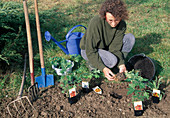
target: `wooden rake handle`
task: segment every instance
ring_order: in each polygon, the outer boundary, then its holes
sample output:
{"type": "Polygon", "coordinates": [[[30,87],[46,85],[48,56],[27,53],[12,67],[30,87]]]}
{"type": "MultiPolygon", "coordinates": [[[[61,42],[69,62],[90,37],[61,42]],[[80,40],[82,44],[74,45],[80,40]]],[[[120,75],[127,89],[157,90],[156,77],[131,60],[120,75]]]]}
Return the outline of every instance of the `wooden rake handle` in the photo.
{"type": "Polygon", "coordinates": [[[29,21],[28,10],[26,2],[28,0],[23,0],[23,4],[25,17],[26,28],[27,34],[28,47],[29,53],[29,63],[30,67],[31,81],[31,85],[33,85],[35,80],[34,79],[34,71],[33,56],[33,50],[32,45],[31,34],[30,25],[29,21]]]}

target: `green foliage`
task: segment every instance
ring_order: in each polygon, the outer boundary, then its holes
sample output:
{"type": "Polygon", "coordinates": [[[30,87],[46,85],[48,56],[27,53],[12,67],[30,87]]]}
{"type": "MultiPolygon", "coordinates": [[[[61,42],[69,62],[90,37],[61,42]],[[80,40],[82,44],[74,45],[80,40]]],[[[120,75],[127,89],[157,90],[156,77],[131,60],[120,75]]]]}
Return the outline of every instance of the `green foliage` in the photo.
{"type": "Polygon", "coordinates": [[[62,57],[55,57],[51,58],[50,56],[49,60],[52,65],[54,65],[55,68],[58,68],[63,70],[64,71],[68,70],[67,69],[72,67],[72,62],[62,57]]]}
{"type": "Polygon", "coordinates": [[[9,76],[10,75],[6,75],[0,78],[0,99],[4,98],[5,97],[13,97],[18,95],[18,93],[22,79],[21,77],[23,76],[19,73],[13,73],[13,75],[9,76]]]}
{"type": "Polygon", "coordinates": [[[1,54],[0,57],[0,59],[3,60],[9,65],[9,64],[8,60],[4,57],[3,58],[1,54]]]}
{"type": "MultiPolygon", "coordinates": [[[[151,94],[154,88],[155,89],[159,90],[160,86],[162,83],[163,77],[162,77],[158,79],[158,77],[155,78],[157,79],[150,81],[152,82],[148,82],[148,86],[150,90],[148,90],[151,94]]],[[[160,101],[165,93],[161,90],[160,89],[161,92],[159,98],[160,101]]]]}
{"type": "MultiPolygon", "coordinates": [[[[16,61],[19,66],[22,62],[22,58],[23,60],[24,55],[27,51],[27,39],[25,25],[25,19],[24,15],[23,8],[22,4],[17,2],[0,2],[0,35],[0,55],[4,58],[0,58],[1,60],[0,61],[4,61],[11,65],[11,66],[15,65],[15,63],[16,61]]],[[[34,27],[35,25],[36,24],[31,22],[30,21],[31,27],[34,27]]],[[[30,16],[30,20],[34,19],[34,17],[31,17],[31,14],[30,16]]]]}
{"type": "MultiPolygon", "coordinates": [[[[86,64],[82,57],[79,55],[77,56],[71,56],[70,60],[74,62],[75,65],[72,72],[67,72],[66,75],[62,75],[59,81],[60,83],[60,87],[62,88],[62,92],[65,93],[67,93],[69,89],[77,86],[81,86],[82,78],[84,81],[84,79],[89,81],[90,80],[93,78],[99,78],[101,73],[99,70],[97,70],[89,71],[87,67],[86,68],[86,64]]],[[[63,71],[65,71],[65,67],[64,69],[62,68],[63,71]]]]}
{"type": "Polygon", "coordinates": [[[0,98],[6,97],[5,96],[5,92],[3,90],[4,86],[5,88],[5,84],[6,78],[9,76],[6,76],[2,79],[0,79],[0,98]]]}
{"type": "Polygon", "coordinates": [[[132,82],[129,84],[129,86],[128,90],[127,95],[132,94],[132,102],[137,101],[144,101],[145,99],[149,99],[149,92],[146,91],[146,85],[147,87],[146,81],[147,83],[148,79],[145,79],[137,74],[139,74],[139,72],[135,72],[133,69],[132,71],[125,73],[126,77],[127,77],[126,81],[128,82],[132,82]]]}
{"type": "Polygon", "coordinates": [[[156,79],[151,81],[151,82],[148,83],[148,87],[153,90],[154,89],[159,89],[159,88],[162,83],[163,77],[162,77],[158,79],[158,77],[156,77],[156,79]]]}

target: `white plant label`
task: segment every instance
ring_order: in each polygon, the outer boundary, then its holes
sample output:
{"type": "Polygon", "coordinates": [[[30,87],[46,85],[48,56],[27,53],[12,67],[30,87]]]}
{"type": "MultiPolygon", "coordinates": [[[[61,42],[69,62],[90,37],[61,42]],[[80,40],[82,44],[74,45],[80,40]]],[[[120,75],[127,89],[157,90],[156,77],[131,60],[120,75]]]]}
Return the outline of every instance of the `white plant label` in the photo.
{"type": "Polygon", "coordinates": [[[152,96],[156,97],[160,97],[160,90],[154,89],[153,90],[152,96]]]}
{"type": "Polygon", "coordinates": [[[69,94],[70,98],[77,96],[76,95],[76,89],[74,88],[70,89],[69,90],[69,94]]]}
{"type": "Polygon", "coordinates": [[[135,102],[134,103],[134,109],[137,110],[143,110],[143,108],[142,101],[137,101],[135,102]]]}
{"type": "Polygon", "coordinates": [[[89,82],[82,81],[82,88],[89,88],[89,82]]]}
{"type": "Polygon", "coordinates": [[[94,91],[99,94],[102,94],[102,90],[97,86],[93,88],[94,91]]]}

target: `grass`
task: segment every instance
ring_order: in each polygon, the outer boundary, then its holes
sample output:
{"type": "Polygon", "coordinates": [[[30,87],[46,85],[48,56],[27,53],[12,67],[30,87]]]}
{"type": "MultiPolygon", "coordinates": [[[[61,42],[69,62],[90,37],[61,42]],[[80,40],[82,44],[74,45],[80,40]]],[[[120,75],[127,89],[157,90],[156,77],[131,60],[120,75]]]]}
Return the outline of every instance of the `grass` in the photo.
{"type": "MultiPolygon", "coordinates": [[[[135,0],[137,1],[131,0],[123,0],[127,3],[127,7],[129,12],[129,20],[127,20],[127,29],[126,33],[133,33],[136,38],[136,43],[133,49],[129,55],[128,54],[128,59],[135,54],[144,53],[149,57],[153,59],[155,63],[156,67],[156,76],[163,77],[165,81],[169,81],[170,73],[170,61],[169,52],[170,48],[169,33],[170,35],[169,28],[169,12],[170,14],[168,3],[170,2],[167,0],[135,0]]],[[[67,57],[60,49],[58,46],[51,41],[49,42],[45,41],[44,36],[44,31],[49,31],[53,37],[59,41],[64,40],[67,33],[72,27],[78,24],[83,25],[87,27],[90,20],[94,15],[98,14],[98,10],[103,0],[44,0],[38,0],[39,9],[39,13],[41,25],[42,38],[43,42],[45,63],[47,74],[52,73],[56,76],[55,72],[51,68],[48,58],[56,56],[63,56],[67,57]]],[[[9,72],[5,75],[1,75],[1,79],[0,81],[1,85],[1,89],[7,91],[7,95],[9,89],[19,90],[19,86],[21,82],[21,77],[22,69],[15,69],[16,72],[9,72]],[[15,86],[9,86],[9,83],[13,83],[15,86]],[[6,84],[3,84],[5,80],[6,84]]],[[[40,65],[39,58],[39,53],[34,53],[35,67],[35,75],[37,76],[41,75],[40,65]]],[[[34,14],[34,5],[32,0],[28,0],[28,6],[30,14],[34,14]]],[[[27,82],[27,86],[31,85],[30,84],[29,75],[29,71],[27,68],[27,75],[28,77],[27,82]]],[[[84,32],[84,28],[77,28],[76,31],[80,31],[84,32]]],[[[37,49],[34,48],[35,52],[38,52],[37,49]]],[[[17,94],[17,91],[13,91],[13,93],[17,94]]],[[[5,95],[5,91],[1,96],[5,95]]]]}
{"type": "Polygon", "coordinates": [[[136,44],[133,51],[132,50],[132,54],[134,54],[142,52],[146,54],[148,56],[155,60],[156,64],[160,67],[158,69],[159,71],[157,75],[162,76],[167,79],[168,79],[170,73],[169,72],[170,68],[169,67],[169,50],[170,48],[169,43],[170,45],[169,38],[169,26],[168,17],[169,12],[166,5],[167,5],[168,1],[162,1],[152,0],[154,1],[147,2],[141,3],[143,4],[138,4],[138,7],[134,6],[133,5],[128,7],[131,14],[129,19],[128,24],[129,29],[128,32],[133,32],[133,33],[136,37],[136,44]]]}

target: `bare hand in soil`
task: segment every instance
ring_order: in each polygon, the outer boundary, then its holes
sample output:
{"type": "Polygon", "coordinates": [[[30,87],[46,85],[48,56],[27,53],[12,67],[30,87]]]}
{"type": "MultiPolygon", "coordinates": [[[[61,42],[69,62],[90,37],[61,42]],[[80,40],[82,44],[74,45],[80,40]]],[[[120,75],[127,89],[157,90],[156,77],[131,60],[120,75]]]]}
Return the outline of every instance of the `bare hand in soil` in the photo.
{"type": "Polygon", "coordinates": [[[109,68],[105,67],[103,70],[103,72],[106,78],[110,81],[115,80],[115,74],[113,74],[113,73],[109,68]]]}
{"type": "Polygon", "coordinates": [[[126,77],[124,73],[118,73],[114,76],[116,76],[115,79],[115,81],[122,81],[126,79],[126,77]]]}

